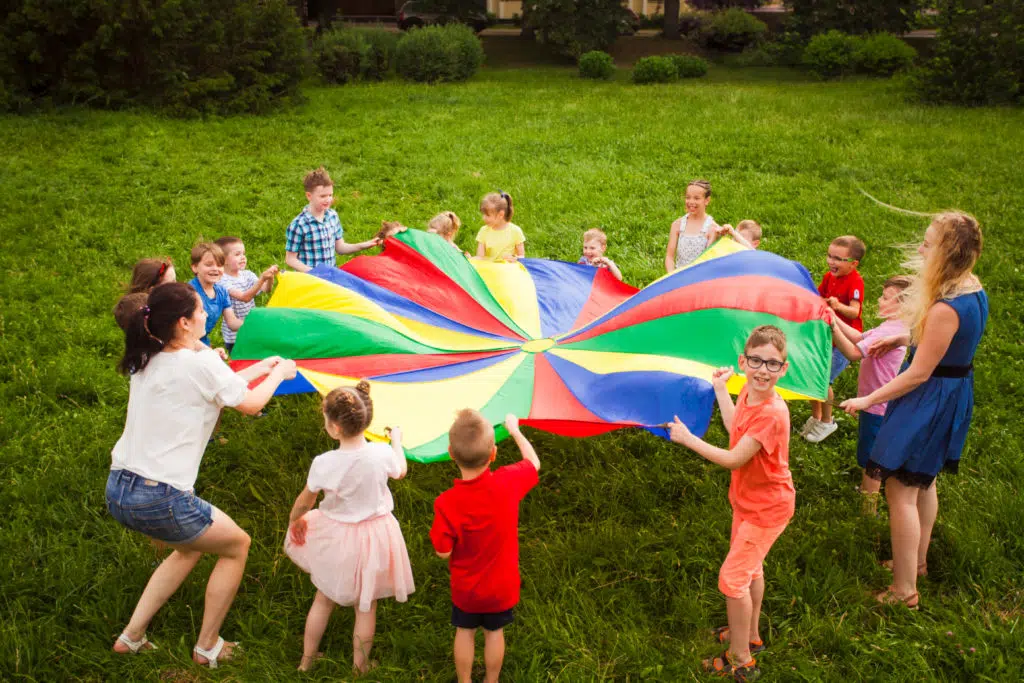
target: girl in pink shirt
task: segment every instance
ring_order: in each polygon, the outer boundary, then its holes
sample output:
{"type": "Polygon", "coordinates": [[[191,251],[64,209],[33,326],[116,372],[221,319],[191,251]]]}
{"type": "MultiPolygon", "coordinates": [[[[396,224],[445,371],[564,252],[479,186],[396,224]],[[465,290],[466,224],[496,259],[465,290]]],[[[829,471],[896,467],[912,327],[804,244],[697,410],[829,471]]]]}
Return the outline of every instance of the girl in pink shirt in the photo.
{"type": "MultiPolygon", "coordinates": [[[[883,293],[878,302],[879,315],[885,319],[881,325],[866,332],[860,332],[834,315],[833,328],[833,344],[849,361],[860,361],[858,380],[858,397],[867,396],[896,377],[905,356],[906,346],[898,345],[879,357],[869,355],[868,350],[872,342],[889,337],[906,335],[909,329],[899,318],[903,294],[912,283],[908,276],[892,276],[883,285],[883,293]]],[[[860,411],[857,450],[857,461],[862,470],[866,466],[883,419],[887,403],[881,403],[860,411]]],[[[881,481],[863,474],[860,490],[863,495],[862,512],[868,516],[876,516],[880,494],[881,481]]]]}
{"type": "Polygon", "coordinates": [[[325,429],[339,444],[337,449],[319,455],[312,462],[305,489],[298,495],[291,512],[285,552],[300,568],[309,573],[317,592],[306,621],[304,649],[299,671],[309,670],[320,655],[318,648],[334,605],[353,606],[356,611],[353,638],[353,668],[359,675],[373,668],[369,656],[375,631],[377,599],[391,597],[402,603],[415,590],[410,562],[401,529],[392,512],[394,505],[387,481],[404,477],[408,469],[398,427],[391,429],[391,446],[367,442],[363,434],[374,416],[369,383],[361,380],[356,387],[338,387],[326,395],[323,405],[325,429]],[[326,495],[318,508],[312,509],[321,490],[326,495]]]}

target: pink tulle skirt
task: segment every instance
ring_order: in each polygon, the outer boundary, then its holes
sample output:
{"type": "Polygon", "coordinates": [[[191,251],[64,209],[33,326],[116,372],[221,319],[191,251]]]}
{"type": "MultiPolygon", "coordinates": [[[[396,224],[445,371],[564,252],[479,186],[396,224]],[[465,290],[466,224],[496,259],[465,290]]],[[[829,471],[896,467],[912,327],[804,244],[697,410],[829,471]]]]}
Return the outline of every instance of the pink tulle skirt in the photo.
{"type": "Polygon", "coordinates": [[[356,605],[360,611],[369,611],[374,600],[391,597],[403,603],[415,589],[409,557],[398,520],[391,513],[355,524],[341,522],[324,515],[317,509],[305,514],[308,525],[305,544],[296,546],[287,536],[284,548],[287,555],[302,569],[310,574],[312,582],[321,592],[336,604],[346,606],[356,605]]]}

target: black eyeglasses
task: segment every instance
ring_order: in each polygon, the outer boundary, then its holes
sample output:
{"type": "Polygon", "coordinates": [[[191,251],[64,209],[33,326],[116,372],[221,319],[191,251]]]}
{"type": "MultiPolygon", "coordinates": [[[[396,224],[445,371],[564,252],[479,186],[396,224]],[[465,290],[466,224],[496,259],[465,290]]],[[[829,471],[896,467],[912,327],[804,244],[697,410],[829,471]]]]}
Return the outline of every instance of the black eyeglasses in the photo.
{"type": "Polygon", "coordinates": [[[850,257],[841,257],[835,256],[829,253],[826,258],[827,261],[846,262],[853,262],[857,260],[857,259],[850,257]]]}
{"type": "Polygon", "coordinates": [[[752,356],[744,354],[748,366],[752,369],[758,369],[762,367],[763,364],[770,373],[777,373],[781,370],[785,363],[784,361],[763,359],[757,356],[752,356]]]}

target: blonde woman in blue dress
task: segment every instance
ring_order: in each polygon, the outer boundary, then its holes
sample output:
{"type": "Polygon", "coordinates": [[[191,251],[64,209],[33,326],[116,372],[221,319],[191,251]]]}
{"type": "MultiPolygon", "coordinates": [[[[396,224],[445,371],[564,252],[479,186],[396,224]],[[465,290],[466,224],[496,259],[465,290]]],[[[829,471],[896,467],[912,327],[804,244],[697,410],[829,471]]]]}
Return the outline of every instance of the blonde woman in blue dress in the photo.
{"type": "Polygon", "coordinates": [[[671,273],[689,264],[699,257],[719,235],[719,227],[711,216],[707,214],[706,210],[711,198],[711,184],[705,180],[693,180],[687,185],[685,197],[686,214],[675,221],[671,226],[665,260],[666,273],[671,273]]]}

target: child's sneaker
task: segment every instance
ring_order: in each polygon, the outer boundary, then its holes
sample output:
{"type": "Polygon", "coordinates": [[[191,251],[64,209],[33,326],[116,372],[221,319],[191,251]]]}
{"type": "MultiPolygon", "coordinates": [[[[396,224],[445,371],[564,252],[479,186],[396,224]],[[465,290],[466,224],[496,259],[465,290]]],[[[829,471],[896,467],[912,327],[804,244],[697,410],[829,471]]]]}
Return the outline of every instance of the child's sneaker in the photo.
{"type": "Polygon", "coordinates": [[[727,649],[719,655],[702,661],[702,667],[705,672],[715,674],[722,677],[730,677],[737,681],[743,682],[756,680],[760,677],[761,671],[756,665],[756,661],[753,657],[746,663],[742,665],[735,665],[730,662],[727,649]]]}
{"type": "Polygon", "coordinates": [[[839,425],[834,420],[827,423],[819,421],[803,436],[807,441],[813,443],[819,443],[836,431],[839,425]]]}
{"type": "Polygon", "coordinates": [[[799,431],[799,436],[805,436],[813,429],[815,425],[820,423],[817,419],[810,415],[801,427],[799,431]]]}

